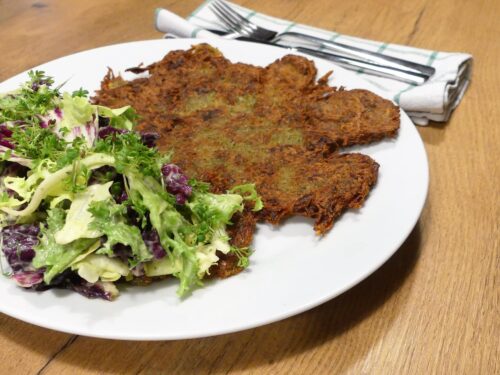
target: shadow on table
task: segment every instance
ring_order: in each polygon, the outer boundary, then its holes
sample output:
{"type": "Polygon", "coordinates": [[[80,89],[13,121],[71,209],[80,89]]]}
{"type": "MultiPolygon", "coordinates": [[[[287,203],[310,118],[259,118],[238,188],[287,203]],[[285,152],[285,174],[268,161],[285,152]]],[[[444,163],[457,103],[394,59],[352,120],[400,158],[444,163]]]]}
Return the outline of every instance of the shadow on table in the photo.
{"type": "MultiPolygon", "coordinates": [[[[331,346],[345,334],[349,334],[351,346],[342,341],[342,347],[336,347],[328,358],[318,358],[314,361],[335,364],[335,368],[348,369],[367,354],[384,336],[409,296],[411,287],[407,287],[394,297],[399,299],[384,310],[384,305],[402,285],[411,283],[411,272],[419,256],[420,242],[420,230],[418,222],[411,234],[394,256],[387,261],[381,268],[358,285],[334,299],[309,311],[283,321],[243,332],[201,339],[157,342],[141,342],[117,341],[79,337],[75,340],[72,336],[56,333],[19,322],[22,326],[26,325],[29,329],[14,332],[0,327],[0,335],[53,359],[46,367],[58,370],[73,368],[83,368],[101,373],[195,373],[199,374],[257,368],[279,362],[289,357],[311,357],[315,349],[325,344],[331,346]],[[53,354],[47,352],[43,345],[36,344],[29,338],[34,336],[51,338],[55,335],[67,336],[66,345],[53,354]],[[379,316],[374,318],[369,327],[363,327],[363,321],[378,312],[379,316]]],[[[146,317],[138,317],[138,321],[146,317]]],[[[295,363],[301,362],[296,358],[295,363]]]]}

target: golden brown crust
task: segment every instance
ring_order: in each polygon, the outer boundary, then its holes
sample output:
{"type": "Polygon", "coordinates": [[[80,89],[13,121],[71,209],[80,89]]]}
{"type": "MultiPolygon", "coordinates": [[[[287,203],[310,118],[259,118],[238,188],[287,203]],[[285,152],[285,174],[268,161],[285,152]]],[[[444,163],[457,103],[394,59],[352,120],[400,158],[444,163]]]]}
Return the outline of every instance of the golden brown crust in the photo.
{"type": "Polygon", "coordinates": [[[281,161],[273,175],[263,180],[259,185],[259,191],[264,199],[264,209],[259,213],[259,217],[274,224],[278,223],[291,216],[299,215],[315,219],[314,229],[319,234],[323,234],[331,228],[335,219],[343,213],[347,208],[359,208],[362,204],[377,180],[378,164],[366,155],[354,154],[333,154],[325,158],[312,154],[307,156],[294,154],[290,155],[279,155],[281,161]]]}
{"type": "Polygon", "coordinates": [[[251,245],[253,234],[255,231],[257,221],[256,217],[250,209],[246,209],[241,213],[235,214],[231,220],[232,224],[228,226],[228,233],[231,239],[231,244],[239,248],[243,248],[248,247],[251,245]]]}

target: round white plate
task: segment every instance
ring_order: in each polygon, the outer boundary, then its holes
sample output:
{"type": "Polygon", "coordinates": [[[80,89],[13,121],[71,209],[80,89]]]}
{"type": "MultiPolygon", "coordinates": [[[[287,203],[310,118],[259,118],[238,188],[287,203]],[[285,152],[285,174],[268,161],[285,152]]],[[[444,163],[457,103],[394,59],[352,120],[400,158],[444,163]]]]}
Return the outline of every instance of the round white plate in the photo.
{"type": "MultiPolygon", "coordinates": [[[[379,179],[362,209],[345,213],[330,232],[322,238],[315,236],[310,220],[293,219],[278,228],[260,224],[253,246],[255,250],[248,269],[235,277],[209,282],[186,299],[180,301],[175,292],[177,280],[161,282],[147,288],[135,287],[121,288],[121,294],[116,301],[90,300],[69,291],[52,290],[41,293],[24,291],[8,278],[0,277],[0,311],[27,322],[52,329],[76,334],[106,338],[134,340],[160,340],[202,337],[238,331],[274,322],[309,309],[335,297],[358,283],[377,269],[399,248],[418,220],[426,198],[428,183],[428,164],[423,144],[414,126],[406,114],[401,112],[401,128],[397,139],[382,142],[369,146],[356,148],[374,159],[380,164],[379,179]]],[[[171,50],[188,48],[201,40],[182,39],[178,40],[152,40],[115,45],[82,52],[55,60],[37,67],[56,79],[56,84],[69,80],[63,89],[70,91],[82,87],[92,91],[98,87],[109,66],[116,72],[141,63],[147,64],[158,60],[171,50]]],[[[284,49],[260,44],[224,40],[210,41],[231,61],[265,66],[288,52],[284,49]]],[[[365,88],[377,93],[375,88],[355,75],[323,60],[314,59],[320,75],[334,69],[331,85],[342,85],[348,88],[365,88]]],[[[27,78],[26,71],[0,84],[0,92],[14,89],[27,78]]],[[[124,78],[133,78],[132,74],[124,74],[124,78]]]]}

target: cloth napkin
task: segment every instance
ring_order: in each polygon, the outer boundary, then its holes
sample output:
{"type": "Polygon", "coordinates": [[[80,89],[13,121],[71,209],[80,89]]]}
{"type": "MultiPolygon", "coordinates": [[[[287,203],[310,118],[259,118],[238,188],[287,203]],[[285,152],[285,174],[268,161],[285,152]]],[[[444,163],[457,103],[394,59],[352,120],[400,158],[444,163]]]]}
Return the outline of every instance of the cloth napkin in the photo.
{"type": "MultiPolygon", "coordinates": [[[[454,53],[428,50],[358,38],[312,27],[268,16],[226,1],[242,15],[259,25],[278,32],[291,31],[299,32],[393,56],[432,66],[436,69],[436,73],[426,83],[419,86],[364,73],[362,69],[358,70],[357,74],[361,76],[375,86],[402,107],[417,125],[427,125],[430,120],[438,122],[446,122],[462,98],[471,78],[472,62],[472,56],[465,53],[454,53]]],[[[209,7],[212,0],[207,0],[187,18],[188,22],[182,18],[164,9],[157,9],[155,17],[156,28],[160,31],[169,33],[182,37],[216,38],[216,35],[207,31],[209,29],[225,30],[212,12],[209,7]]]]}

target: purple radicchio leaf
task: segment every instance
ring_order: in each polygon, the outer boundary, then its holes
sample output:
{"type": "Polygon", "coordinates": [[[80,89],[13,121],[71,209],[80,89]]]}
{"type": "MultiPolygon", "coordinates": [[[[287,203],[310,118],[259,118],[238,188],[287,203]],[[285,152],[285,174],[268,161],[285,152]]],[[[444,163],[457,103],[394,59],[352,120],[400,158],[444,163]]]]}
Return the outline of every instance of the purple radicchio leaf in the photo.
{"type": "Polygon", "coordinates": [[[34,248],[39,242],[38,236],[40,228],[34,224],[17,224],[4,227],[2,231],[2,235],[3,245],[2,249],[7,260],[14,273],[19,272],[33,271],[36,270],[32,265],[32,261],[35,256],[35,252],[34,248]]]}
{"type": "Polygon", "coordinates": [[[23,224],[21,225],[12,225],[4,227],[2,231],[2,250],[8,263],[12,270],[12,276],[19,285],[28,288],[32,287],[43,282],[43,269],[37,269],[32,265],[32,261],[36,254],[34,248],[38,244],[39,240],[38,236],[40,228],[34,224],[23,224]]]}
{"type": "Polygon", "coordinates": [[[115,201],[119,204],[123,203],[124,202],[128,199],[128,195],[126,191],[124,190],[122,190],[120,194],[114,196],[115,201]]]}
{"type": "Polygon", "coordinates": [[[13,133],[11,129],[10,130],[6,124],[0,124],[0,135],[7,138],[11,137],[13,133]]]}
{"type": "Polygon", "coordinates": [[[3,140],[0,136],[0,146],[2,146],[9,149],[14,149],[15,147],[12,143],[4,139],[3,140]]]}
{"type": "Polygon", "coordinates": [[[43,278],[44,270],[40,269],[41,270],[13,273],[12,277],[16,282],[20,286],[26,288],[31,288],[43,282],[43,278]]]}
{"type": "Polygon", "coordinates": [[[154,132],[141,132],[141,140],[144,145],[150,148],[154,148],[156,147],[156,143],[160,136],[158,133],[154,132]]]}
{"type": "Polygon", "coordinates": [[[106,300],[110,301],[114,299],[117,295],[116,291],[115,293],[116,287],[112,283],[98,282],[94,283],[90,283],[82,279],[79,283],[72,284],[68,284],[68,288],[90,299],[100,298],[106,300]]]}
{"type": "Polygon", "coordinates": [[[35,290],[45,290],[51,288],[66,289],[74,291],[88,298],[101,298],[109,301],[113,299],[117,296],[118,292],[114,284],[103,282],[89,283],[73,271],[68,269],[61,274],[55,277],[49,286],[42,284],[35,290]]]}
{"type": "Polygon", "coordinates": [[[10,130],[6,123],[2,123],[4,124],[0,124],[0,146],[2,146],[9,149],[14,149],[15,147],[13,143],[6,139],[11,137],[13,133],[11,129],[10,130]]]}
{"type": "Polygon", "coordinates": [[[153,255],[154,259],[158,260],[166,256],[166,252],[160,243],[160,239],[158,233],[155,229],[151,229],[153,230],[143,232],[142,235],[144,242],[153,255]]]}
{"type": "Polygon", "coordinates": [[[107,138],[107,137],[112,135],[128,133],[129,131],[125,129],[121,129],[109,126],[105,126],[107,127],[100,128],[98,132],[98,138],[102,139],[107,138]]]}
{"type": "Polygon", "coordinates": [[[181,205],[185,203],[187,199],[191,196],[192,192],[192,187],[188,183],[188,178],[177,165],[173,164],[164,164],[161,169],[164,181],[167,191],[175,196],[177,204],[181,205]]]}
{"type": "Polygon", "coordinates": [[[98,116],[98,122],[99,128],[102,128],[110,125],[110,118],[108,117],[98,116]]]}
{"type": "Polygon", "coordinates": [[[121,260],[126,263],[128,263],[128,260],[133,257],[133,253],[131,247],[120,243],[116,243],[112,248],[113,252],[117,258],[118,257],[121,260]]]}
{"type": "MultiPolygon", "coordinates": [[[[26,177],[28,172],[30,169],[22,165],[15,162],[13,162],[7,161],[3,170],[0,175],[0,179],[2,177],[10,176],[15,177],[26,177]]],[[[9,196],[12,191],[10,189],[6,191],[8,192],[9,196]]]]}

